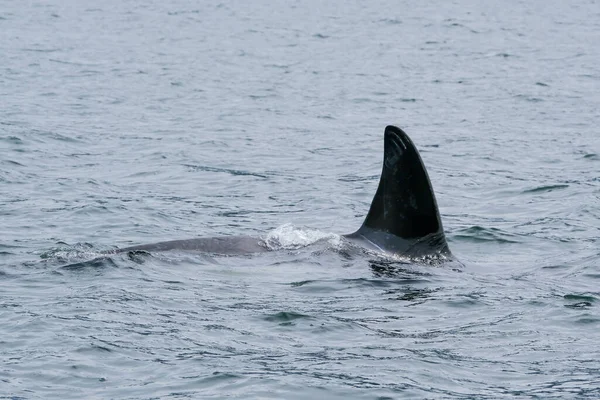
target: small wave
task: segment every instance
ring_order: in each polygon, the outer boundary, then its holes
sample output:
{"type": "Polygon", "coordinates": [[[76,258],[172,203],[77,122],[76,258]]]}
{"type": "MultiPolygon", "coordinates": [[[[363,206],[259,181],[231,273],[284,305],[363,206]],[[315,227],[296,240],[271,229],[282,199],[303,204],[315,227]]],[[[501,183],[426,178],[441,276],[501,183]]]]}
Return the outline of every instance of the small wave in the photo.
{"type": "Polygon", "coordinates": [[[206,166],[199,165],[183,164],[184,166],[189,168],[193,171],[197,171],[223,173],[227,173],[231,175],[238,176],[253,176],[265,179],[269,178],[265,175],[248,171],[239,170],[226,168],[222,168],[206,166]]]}
{"type": "Polygon", "coordinates": [[[5,160],[4,163],[9,164],[13,166],[15,166],[24,167],[25,165],[13,160],[5,160]]]}
{"type": "Polygon", "coordinates": [[[597,297],[591,294],[568,294],[563,296],[564,299],[568,301],[577,302],[575,303],[581,302],[594,303],[598,301],[597,297]]]}
{"type": "Polygon", "coordinates": [[[340,246],[341,239],[339,235],[310,229],[300,229],[295,227],[291,224],[285,224],[268,233],[266,237],[263,239],[264,243],[269,250],[280,250],[284,249],[291,250],[305,247],[323,240],[328,240],[332,245],[336,247],[340,246]]]}
{"type": "Polygon", "coordinates": [[[23,140],[20,138],[16,136],[9,136],[1,138],[0,139],[0,140],[13,144],[23,144],[23,140]]]}
{"type": "Polygon", "coordinates": [[[40,49],[32,48],[23,48],[20,50],[27,52],[49,53],[51,53],[61,51],[61,49],[59,48],[50,48],[44,49],[38,48],[40,49]]]}
{"type": "Polygon", "coordinates": [[[560,189],[564,189],[569,187],[569,185],[565,184],[559,184],[555,185],[550,185],[542,186],[531,189],[526,190],[521,193],[532,193],[549,192],[560,189]]]}
{"type": "MultiPolygon", "coordinates": [[[[570,294],[567,294],[562,297],[569,304],[565,304],[565,308],[582,309],[587,309],[595,305],[598,301],[598,297],[591,293],[574,293],[570,294]]],[[[597,320],[593,321],[597,323],[597,320]]]]}
{"type": "Polygon", "coordinates": [[[57,59],[49,59],[48,61],[57,63],[62,64],[78,66],[96,66],[99,64],[85,62],[69,61],[57,59]]]}
{"type": "Polygon", "coordinates": [[[404,23],[402,21],[402,20],[394,18],[385,18],[378,21],[380,22],[391,25],[396,25],[404,23]]]}
{"type": "Polygon", "coordinates": [[[397,98],[396,101],[403,102],[412,103],[417,102],[417,99],[415,98],[397,98]]]}
{"type": "Polygon", "coordinates": [[[313,318],[308,315],[303,314],[292,311],[282,311],[274,314],[270,314],[264,317],[265,320],[270,322],[287,323],[299,319],[309,319],[313,318]]]}
{"type": "Polygon", "coordinates": [[[88,269],[102,269],[114,267],[117,267],[117,265],[113,259],[107,256],[103,256],[91,260],[78,262],[66,265],[61,267],[60,269],[70,271],[80,271],[88,269]]]}
{"type": "Polygon", "coordinates": [[[534,102],[532,103],[543,102],[544,100],[544,99],[537,97],[530,96],[522,94],[520,94],[513,97],[524,100],[528,102],[534,102]]]}
{"type": "Polygon", "coordinates": [[[454,239],[476,242],[486,242],[509,243],[520,243],[520,241],[515,238],[515,235],[510,234],[497,228],[487,228],[479,226],[474,226],[460,230],[459,233],[450,236],[454,239]]]}

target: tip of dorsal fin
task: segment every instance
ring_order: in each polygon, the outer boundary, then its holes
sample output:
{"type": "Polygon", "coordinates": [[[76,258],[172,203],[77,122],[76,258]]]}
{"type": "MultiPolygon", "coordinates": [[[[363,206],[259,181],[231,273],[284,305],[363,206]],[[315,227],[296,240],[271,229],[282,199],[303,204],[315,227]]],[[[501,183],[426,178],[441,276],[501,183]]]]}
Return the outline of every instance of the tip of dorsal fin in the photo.
{"type": "Polygon", "coordinates": [[[449,252],[444,234],[441,220],[432,186],[423,162],[416,148],[406,133],[399,128],[391,125],[385,128],[383,166],[379,185],[367,215],[362,226],[355,234],[363,237],[384,250],[420,253],[429,251],[449,252]]]}

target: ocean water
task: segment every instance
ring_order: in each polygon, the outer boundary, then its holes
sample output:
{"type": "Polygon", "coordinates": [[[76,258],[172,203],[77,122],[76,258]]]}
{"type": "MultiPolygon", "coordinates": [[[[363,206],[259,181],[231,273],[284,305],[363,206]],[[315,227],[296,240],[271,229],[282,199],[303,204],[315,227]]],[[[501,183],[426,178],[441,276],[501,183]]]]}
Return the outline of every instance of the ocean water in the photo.
{"type": "Polygon", "coordinates": [[[0,1],[0,399],[160,398],[397,399],[599,398],[600,388],[600,5],[597,1],[419,2],[392,1],[272,2],[112,1],[0,1]],[[395,123],[409,134],[421,152],[435,190],[449,244],[461,264],[423,265],[351,248],[339,237],[360,227],[376,188],[382,161],[383,127],[395,123]],[[166,240],[221,235],[257,235],[269,241],[277,251],[240,257],[178,252],[118,255],[84,264],[109,249],[166,240]]]}

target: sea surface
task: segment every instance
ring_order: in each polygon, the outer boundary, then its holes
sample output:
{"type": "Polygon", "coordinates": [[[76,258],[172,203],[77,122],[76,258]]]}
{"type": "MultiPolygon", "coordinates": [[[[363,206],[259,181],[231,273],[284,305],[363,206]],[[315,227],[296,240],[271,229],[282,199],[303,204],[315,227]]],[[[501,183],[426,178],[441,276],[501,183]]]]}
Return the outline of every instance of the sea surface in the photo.
{"type": "Polygon", "coordinates": [[[0,0],[0,399],[253,399],[598,399],[600,395],[600,2],[592,1],[304,1],[18,1],[0,0]],[[383,128],[395,123],[407,132],[421,152],[435,190],[450,248],[459,262],[434,266],[353,248],[339,236],[359,228],[377,187],[383,155],[383,128]],[[105,250],[160,241],[222,235],[260,236],[274,250],[263,254],[236,256],[182,252],[119,254],[89,263],[105,250]]]}

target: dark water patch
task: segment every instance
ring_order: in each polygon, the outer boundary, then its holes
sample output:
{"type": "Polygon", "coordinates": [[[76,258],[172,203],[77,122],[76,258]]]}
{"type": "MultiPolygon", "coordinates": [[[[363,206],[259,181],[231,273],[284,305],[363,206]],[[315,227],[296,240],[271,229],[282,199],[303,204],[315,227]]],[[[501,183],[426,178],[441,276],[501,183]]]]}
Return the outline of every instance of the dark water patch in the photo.
{"type": "Polygon", "coordinates": [[[139,265],[146,263],[147,260],[154,257],[150,252],[143,250],[131,250],[133,251],[129,251],[125,252],[127,260],[139,265]]]}
{"type": "Polygon", "coordinates": [[[477,292],[469,294],[459,295],[455,298],[446,300],[445,303],[447,306],[455,308],[469,308],[484,305],[480,298],[486,297],[481,293],[477,292]]]}
{"type": "Polygon", "coordinates": [[[263,318],[264,320],[281,324],[287,324],[293,321],[301,319],[312,319],[313,317],[303,314],[291,311],[283,311],[268,315],[263,318]]]}
{"type": "Polygon", "coordinates": [[[514,96],[515,98],[525,100],[525,101],[534,103],[543,102],[544,100],[544,99],[536,97],[529,96],[527,95],[520,94],[514,96]]]}
{"type": "Polygon", "coordinates": [[[4,136],[6,137],[1,137],[0,140],[4,141],[11,144],[21,145],[24,144],[24,141],[20,138],[16,136],[4,136]]]}
{"type": "Polygon", "coordinates": [[[323,34],[319,33],[315,34],[314,33],[313,37],[319,39],[327,39],[331,37],[328,35],[323,34]]]}
{"type": "Polygon", "coordinates": [[[4,163],[15,166],[24,167],[25,167],[25,165],[13,160],[3,160],[3,164],[4,163]]]}
{"type": "Polygon", "coordinates": [[[569,185],[565,184],[558,184],[556,185],[547,185],[525,190],[522,192],[523,194],[534,193],[538,193],[551,192],[556,190],[565,189],[569,187],[569,185]]]}
{"type": "Polygon", "coordinates": [[[542,266],[542,269],[556,270],[561,269],[570,269],[571,267],[571,266],[564,264],[555,264],[557,265],[552,265],[542,266]]]}
{"type": "Polygon", "coordinates": [[[395,18],[383,18],[385,19],[380,19],[379,22],[382,22],[386,24],[393,25],[398,25],[403,23],[402,20],[395,18]]]}
{"type": "Polygon", "coordinates": [[[179,11],[168,11],[166,15],[173,16],[185,14],[199,14],[203,11],[199,10],[183,10],[179,11]]]}
{"type": "Polygon", "coordinates": [[[305,281],[291,282],[289,285],[293,287],[300,287],[306,285],[308,285],[315,282],[319,282],[318,281],[312,280],[303,280],[305,281]]]}
{"type": "MultiPolygon", "coordinates": [[[[242,379],[244,377],[233,373],[229,373],[216,371],[209,376],[201,379],[199,383],[202,383],[202,387],[204,387],[216,384],[221,384],[226,381],[242,379]]],[[[184,377],[185,380],[189,377],[184,377]]],[[[188,378],[193,378],[192,376],[188,378]]]]}
{"type": "Polygon", "coordinates": [[[273,94],[266,94],[262,95],[254,94],[248,95],[249,98],[253,100],[260,100],[273,98],[277,97],[277,94],[271,93],[273,94]]]}
{"type": "Polygon", "coordinates": [[[501,230],[497,228],[487,228],[480,226],[473,226],[468,228],[459,230],[458,233],[452,234],[450,237],[454,240],[472,242],[494,242],[502,244],[509,244],[520,243],[521,241],[517,239],[517,236],[501,230]]]}
{"type": "Polygon", "coordinates": [[[184,283],[180,281],[168,280],[163,280],[163,283],[171,284],[176,285],[183,285],[184,283]]]}
{"type": "Polygon", "coordinates": [[[309,152],[313,154],[327,154],[333,151],[333,149],[329,147],[324,147],[320,148],[310,149],[309,152]]]}
{"type": "Polygon", "coordinates": [[[353,288],[358,287],[385,288],[400,285],[404,285],[418,283],[421,281],[410,278],[406,279],[385,280],[387,279],[377,279],[358,278],[354,279],[343,279],[338,282],[342,285],[346,285],[348,288],[353,287],[353,288]]]}
{"type": "Polygon", "coordinates": [[[412,283],[427,282],[429,281],[421,277],[430,276],[430,274],[424,271],[420,271],[416,268],[414,263],[401,261],[375,260],[369,260],[368,263],[372,273],[375,277],[382,278],[391,278],[388,280],[382,280],[382,282],[393,282],[412,283]]]}
{"type": "Polygon", "coordinates": [[[413,103],[417,102],[417,99],[415,98],[396,98],[396,102],[397,101],[405,103],[413,103]]]}
{"type": "Polygon", "coordinates": [[[314,294],[325,293],[333,293],[337,291],[345,290],[347,288],[341,288],[333,282],[318,280],[306,280],[308,281],[295,282],[290,285],[295,288],[302,292],[314,294]]]}
{"type": "Polygon", "coordinates": [[[369,98],[361,97],[357,97],[359,98],[354,98],[353,97],[352,102],[357,104],[370,103],[375,101],[369,98]]]}
{"type": "MultiPolygon", "coordinates": [[[[575,322],[582,325],[595,325],[600,323],[600,318],[591,316],[584,316],[576,319],[575,322]]],[[[587,308],[585,306],[581,308],[587,308]]]]}
{"type": "Polygon", "coordinates": [[[578,309],[586,309],[590,308],[596,304],[598,299],[596,296],[589,294],[568,294],[563,296],[564,300],[565,300],[570,304],[565,304],[565,308],[578,309]]]}
{"type": "MultiPolygon", "coordinates": [[[[65,155],[69,157],[79,158],[82,157],[98,156],[102,156],[102,154],[98,153],[66,153],[65,155]]],[[[88,164],[91,166],[95,166],[99,164],[97,164],[88,164]]]]}
{"type": "Polygon", "coordinates": [[[87,270],[92,270],[99,271],[104,270],[110,268],[118,268],[117,264],[111,257],[105,256],[86,261],[83,261],[74,263],[60,267],[61,270],[79,272],[83,272],[87,270]]]}
{"type": "Polygon", "coordinates": [[[433,294],[441,290],[440,288],[432,289],[426,288],[418,289],[420,288],[415,288],[407,284],[407,287],[388,290],[385,291],[384,294],[388,300],[401,301],[411,303],[410,306],[413,306],[424,303],[424,302],[433,298],[433,294]]]}
{"type": "Polygon", "coordinates": [[[216,324],[209,324],[204,326],[204,329],[208,331],[236,331],[236,330],[230,327],[224,325],[216,324]]]}
{"type": "Polygon", "coordinates": [[[282,70],[290,70],[288,69],[292,67],[292,65],[284,64],[266,64],[265,67],[270,68],[272,68],[282,70]]]}
{"type": "Polygon", "coordinates": [[[535,85],[544,87],[548,87],[549,85],[542,82],[536,82],[535,85]]]}
{"type": "Polygon", "coordinates": [[[563,296],[564,299],[568,301],[579,302],[586,302],[591,304],[595,302],[599,299],[595,296],[586,294],[568,294],[563,296]]]}
{"type": "Polygon", "coordinates": [[[592,153],[584,155],[584,159],[597,161],[600,160],[600,155],[599,155],[595,153],[592,153]]]}
{"type": "Polygon", "coordinates": [[[3,279],[11,277],[11,276],[12,275],[7,272],[3,270],[0,270],[0,279],[3,279]]]}
{"type": "Polygon", "coordinates": [[[114,351],[105,346],[101,345],[92,344],[92,345],[80,348],[75,350],[75,352],[80,353],[90,353],[88,352],[95,353],[110,353],[114,351]]]}
{"type": "Polygon", "coordinates": [[[588,308],[592,306],[592,303],[585,301],[580,301],[582,302],[578,302],[571,304],[565,305],[565,307],[570,308],[577,309],[588,308]]]}
{"type": "Polygon", "coordinates": [[[60,51],[63,49],[57,48],[42,49],[28,48],[22,48],[21,51],[29,52],[44,53],[50,53],[60,51]]]}
{"type": "Polygon", "coordinates": [[[126,176],[128,178],[134,178],[143,177],[154,176],[159,174],[162,172],[158,171],[146,170],[147,171],[142,171],[131,174],[126,176]]]}

